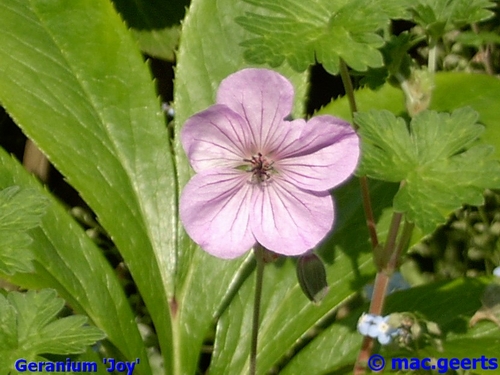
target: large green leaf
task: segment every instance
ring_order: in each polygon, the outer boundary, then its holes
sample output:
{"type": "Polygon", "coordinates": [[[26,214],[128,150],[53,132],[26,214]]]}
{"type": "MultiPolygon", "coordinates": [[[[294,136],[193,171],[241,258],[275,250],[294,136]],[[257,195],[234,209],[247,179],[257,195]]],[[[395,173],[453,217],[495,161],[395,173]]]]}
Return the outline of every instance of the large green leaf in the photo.
{"type": "Polygon", "coordinates": [[[175,241],[176,207],[175,181],[168,138],[149,73],[133,40],[110,3],[105,0],[13,0],[0,3],[0,101],[15,121],[49,158],[94,210],[103,226],[113,239],[125,260],[152,316],[163,350],[166,371],[170,372],[175,360],[172,353],[168,298],[173,296],[176,259],[175,241]]]}
{"type": "MultiPolygon", "coordinates": [[[[310,302],[303,293],[297,281],[293,260],[280,261],[265,268],[264,285],[259,336],[258,373],[267,373],[276,366],[303,340],[315,331],[315,327],[343,303],[354,296],[373,276],[374,268],[367,229],[362,205],[360,188],[358,179],[352,179],[349,183],[334,192],[337,216],[332,236],[323,243],[318,250],[325,262],[330,291],[318,307],[310,302]]],[[[216,343],[211,369],[214,374],[244,373],[248,372],[248,364],[253,302],[254,286],[253,278],[249,278],[218,323],[216,343]]],[[[371,181],[370,185],[375,214],[378,219],[383,208],[390,206],[392,198],[397,188],[396,185],[371,181]]],[[[306,373],[317,374],[313,371],[301,371],[293,373],[306,373]]],[[[304,366],[313,365],[305,359],[304,366]]]]}
{"type": "Polygon", "coordinates": [[[8,278],[13,282],[26,288],[41,288],[48,287],[56,289],[74,310],[89,317],[95,325],[105,332],[107,338],[116,349],[116,356],[130,361],[140,357],[141,366],[137,368],[138,373],[146,375],[151,374],[144,346],[128,302],[119,281],[102,253],[60,204],[43,189],[35,178],[29,175],[19,163],[0,148],[0,188],[16,185],[25,190],[29,190],[31,195],[38,201],[49,202],[38,228],[30,230],[30,235],[33,240],[28,248],[33,256],[34,273],[16,274],[8,278]]]}
{"type": "MultiPolygon", "coordinates": [[[[179,134],[180,129],[188,117],[214,104],[216,91],[220,81],[232,73],[248,66],[243,57],[243,50],[238,44],[250,35],[235,24],[234,18],[243,14],[248,9],[247,5],[229,0],[194,0],[183,23],[183,33],[177,57],[178,61],[176,73],[175,90],[175,134],[179,134]]],[[[200,250],[186,235],[180,226],[179,256],[180,256],[176,296],[179,308],[176,323],[178,324],[177,339],[178,356],[181,360],[184,373],[194,373],[200,349],[204,338],[213,325],[214,319],[242,280],[248,273],[249,262],[247,257],[231,261],[217,259],[200,250]]],[[[304,109],[307,75],[295,73],[289,68],[282,68],[278,70],[292,81],[296,89],[295,115],[301,115],[304,109]]],[[[192,173],[177,136],[174,141],[180,190],[190,177],[192,173]]]]}

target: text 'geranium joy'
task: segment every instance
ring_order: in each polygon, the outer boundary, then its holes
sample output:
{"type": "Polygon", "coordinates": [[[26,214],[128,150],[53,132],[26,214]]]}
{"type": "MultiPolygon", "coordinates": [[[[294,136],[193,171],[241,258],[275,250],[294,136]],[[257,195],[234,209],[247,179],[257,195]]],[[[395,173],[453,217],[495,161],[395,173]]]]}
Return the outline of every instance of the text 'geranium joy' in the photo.
{"type": "Polygon", "coordinates": [[[220,258],[234,258],[241,255],[258,243],[276,253],[293,256],[302,254],[317,245],[331,229],[334,221],[334,204],[328,190],[345,181],[355,170],[359,156],[359,139],[349,123],[331,116],[318,116],[306,121],[302,119],[288,120],[293,104],[294,90],[292,84],[282,75],[268,69],[244,69],[229,76],[222,81],[218,90],[216,104],[188,119],[181,132],[181,142],[192,166],[196,173],[184,188],[180,202],[180,217],[187,232],[193,240],[209,253],[220,258]]]}

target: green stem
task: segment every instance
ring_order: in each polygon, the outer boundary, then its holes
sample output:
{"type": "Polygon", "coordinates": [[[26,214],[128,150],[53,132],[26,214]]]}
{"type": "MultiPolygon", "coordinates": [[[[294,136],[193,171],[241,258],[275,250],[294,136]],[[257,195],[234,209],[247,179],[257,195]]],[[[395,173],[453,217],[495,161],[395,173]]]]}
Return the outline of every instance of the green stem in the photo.
{"type": "MultiPolygon", "coordinates": [[[[350,77],[347,66],[343,60],[344,59],[340,59],[340,73],[342,81],[344,86],[345,92],[349,102],[351,113],[352,117],[356,111],[357,113],[357,107],[355,99],[353,86],[350,77]]],[[[357,125],[353,124],[356,131],[357,125]]]]}
{"type": "Polygon", "coordinates": [[[374,290],[369,310],[371,314],[378,315],[382,315],[386,292],[390,276],[395,270],[396,265],[399,257],[395,257],[396,252],[396,241],[400,226],[403,214],[394,212],[393,215],[389,231],[383,254],[384,259],[388,260],[386,264],[384,264],[383,269],[379,270],[375,279],[374,290]]]}
{"type": "MultiPolygon", "coordinates": [[[[363,204],[367,226],[369,231],[372,247],[374,250],[378,245],[378,239],[376,231],[376,227],[369,191],[367,176],[363,176],[359,178],[361,188],[363,204]]],[[[348,71],[347,66],[343,60],[339,58],[340,74],[344,86],[345,92],[349,102],[352,120],[354,117],[354,113],[357,112],[357,106],[355,98],[353,85],[348,71]]],[[[353,122],[353,128],[357,130],[357,125],[353,122]]]]}
{"type": "Polygon", "coordinates": [[[363,206],[364,210],[366,223],[370,236],[372,247],[374,250],[379,244],[378,240],[378,236],[376,230],[376,223],[374,217],[369,193],[368,180],[366,176],[362,176],[359,178],[362,194],[363,206]]]}
{"type": "Polygon", "coordinates": [[[400,240],[388,263],[387,268],[390,273],[393,273],[399,266],[399,262],[404,249],[408,247],[414,227],[414,224],[409,222],[405,220],[400,240]]]}
{"type": "Polygon", "coordinates": [[[264,264],[264,253],[265,249],[259,244],[257,244],[254,249],[254,253],[256,261],[256,274],[255,289],[253,313],[252,332],[251,340],[250,357],[250,375],[256,375],[257,360],[257,356],[258,334],[259,326],[260,308],[262,292],[263,282],[264,264]]]}
{"type": "Polygon", "coordinates": [[[432,74],[434,74],[436,70],[437,60],[437,40],[431,37],[430,40],[429,45],[428,66],[428,71],[432,74]]]}

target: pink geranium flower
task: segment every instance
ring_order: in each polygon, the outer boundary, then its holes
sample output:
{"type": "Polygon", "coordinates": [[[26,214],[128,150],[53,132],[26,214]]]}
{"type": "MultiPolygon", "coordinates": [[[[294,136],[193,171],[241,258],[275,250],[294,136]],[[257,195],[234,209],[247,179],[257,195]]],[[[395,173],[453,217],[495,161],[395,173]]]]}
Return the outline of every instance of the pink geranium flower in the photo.
{"type": "Polygon", "coordinates": [[[196,173],[184,188],[180,201],[180,217],[187,232],[193,240],[209,253],[220,258],[234,258],[243,254],[257,243],[274,252],[291,256],[305,253],[319,243],[331,229],[334,221],[334,206],[329,190],[346,180],[354,172],[359,156],[359,140],[349,123],[331,116],[318,116],[307,121],[300,119],[290,121],[285,118],[291,114],[294,92],[292,84],[277,72],[264,69],[244,69],[225,78],[218,89],[216,104],[188,119],[181,132],[181,142],[192,166],[196,173]]]}

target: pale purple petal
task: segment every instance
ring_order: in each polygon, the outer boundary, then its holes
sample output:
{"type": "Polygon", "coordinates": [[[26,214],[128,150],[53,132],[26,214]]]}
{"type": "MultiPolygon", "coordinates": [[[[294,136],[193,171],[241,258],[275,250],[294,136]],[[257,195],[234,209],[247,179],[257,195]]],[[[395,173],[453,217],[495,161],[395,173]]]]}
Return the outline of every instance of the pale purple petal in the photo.
{"type": "Polygon", "coordinates": [[[236,113],[224,105],[215,105],[189,118],[181,130],[181,141],[185,151],[193,168],[197,172],[213,168],[228,167],[236,167],[242,164],[244,158],[248,158],[250,156],[246,150],[252,150],[252,140],[250,131],[246,122],[236,113]]]}
{"type": "Polygon", "coordinates": [[[197,174],[188,182],[183,191],[180,200],[180,218],[189,236],[202,248],[209,253],[220,258],[228,259],[237,257],[249,250],[256,242],[250,227],[250,212],[253,206],[252,201],[252,185],[247,182],[248,178],[247,174],[241,171],[224,169],[215,169],[197,174]]]}
{"type": "Polygon", "coordinates": [[[332,228],[334,217],[333,201],[328,192],[312,192],[304,191],[285,181],[280,178],[274,178],[271,183],[260,190],[256,197],[252,215],[251,226],[257,241],[265,247],[277,253],[291,256],[302,254],[314,247],[323,239],[332,228]]]}
{"type": "Polygon", "coordinates": [[[283,141],[288,144],[283,144],[278,153],[277,157],[279,161],[275,162],[275,166],[284,176],[290,182],[301,188],[314,191],[322,191],[330,189],[340,184],[353,174],[359,160],[359,139],[349,123],[330,116],[317,116],[307,122],[300,120],[293,121],[293,126],[302,130],[299,137],[295,139],[287,138],[283,141]]]}
{"type": "Polygon", "coordinates": [[[292,84],[283,76],[271,70],[259,69],[244,69],[229,76],[221,82],[217,95],[217,103],[226,105],[246,119],[251,128],[255,143],[262,153],[267,154],[269,145],[277,135],[284,130],[282,125],[283,119],[291,113],[293,103],[294,91],[292,84]]]}
{"type": "Polygon", "coordinates": [[[334,205],[328,190],[344,181],[354,172],[359,158],[359,139],[347,122],[328,116],[318,116],[307,122],[300,120],[288,121],[284,119],[291,113],[293,101],[293,86],[286,78],[275,72],[264,69],[245,69],[229,76],[221,82],[217,96],[217,104],[191,117],[183,127],[180,138],[190,162],[197,174],[187,184],[180,199],[180,216],[188,234],[207,252],[221,258],[233,258],[241,255],[258,242],[270,250],[286,255],[300,255],[315,247],[332,229],[334,218],[334,205]]]}

